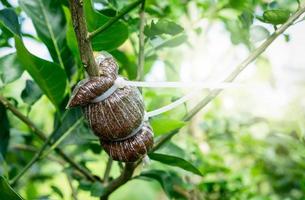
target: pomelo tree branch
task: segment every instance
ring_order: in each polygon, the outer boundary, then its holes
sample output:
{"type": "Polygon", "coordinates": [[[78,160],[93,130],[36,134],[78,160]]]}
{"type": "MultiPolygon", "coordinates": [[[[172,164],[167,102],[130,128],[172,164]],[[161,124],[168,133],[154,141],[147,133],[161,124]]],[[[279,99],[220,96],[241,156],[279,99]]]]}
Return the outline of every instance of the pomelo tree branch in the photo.
{"type": "MultiPolygon", "coordinates": [[[[290,27],[305,11],[305,6],[303,5],[280,27],[260,45],[260,46],[250,53],[250,55],[238,65],[234,69],[228,76],[225,80],[225,82],[230,82],[234,81],[237,76],[269,47],[275,39],[290,27]]],[[[109,195],[113,192],[118,188],[123,185],[131,179],[134,171],[137,166],[142,162],[139,161],[135,163],[126,163],[126,164],[122,173],[119,177],[110,182],[105,188],[104,193],[100,200],[108,199],[109,195]]],[[[188,121],[193,118],[196,114],[210,102],[219,95],[222,90],[221,89],[217,89],[209,92],[209,94],[204,98],[185,116],[184,121],[188,121]]],[[[168,141],[175,135],[179,132],[180,129],[177,129],[160,138],[155,144],[151,152],[155,151],[168,141]]]]}

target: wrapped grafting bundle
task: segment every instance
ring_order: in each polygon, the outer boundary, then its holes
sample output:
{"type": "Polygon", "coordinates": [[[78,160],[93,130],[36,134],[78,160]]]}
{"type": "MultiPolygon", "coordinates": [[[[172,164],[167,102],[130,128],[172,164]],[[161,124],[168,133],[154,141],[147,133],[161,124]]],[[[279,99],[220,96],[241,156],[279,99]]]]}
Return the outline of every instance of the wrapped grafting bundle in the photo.
{"type": "Polygon", "coordinates": [[[118,80],[122,79],[118,74],[118,66],[112,56],[106,53],[102,53],[95,59],[98,66],[101,76],[97,77],[93,77],[80,81],[76,88],[74,90],[71,98],[68,104],[68,107],[82,106],[85,117],[96,136],[98,136],[101,144],[106,152],[115,160],[126,162],[133,162],[146,155],[153,145],[153,138],[152,131],[148,122],[144,122],[144,103],[141,95],[138,89],[134,87],[122,85],[118,80]]]}

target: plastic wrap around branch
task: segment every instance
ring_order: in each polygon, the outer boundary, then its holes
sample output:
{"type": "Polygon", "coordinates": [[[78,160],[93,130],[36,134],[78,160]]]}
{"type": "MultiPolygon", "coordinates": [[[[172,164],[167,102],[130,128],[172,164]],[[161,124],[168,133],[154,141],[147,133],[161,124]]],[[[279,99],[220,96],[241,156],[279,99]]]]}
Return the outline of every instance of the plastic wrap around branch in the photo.
{"type": "Polygon", "coordinates": [[[149,118],[170,110],[178,106],[192,98],[202,89],[222,89],[232,87],[232,84],[225,83],[209,84],[200,83],[162,82],[146,82],[130,81],[123,78],[118,75],[118,67],[116,62],[110,54],[106,53],[101,53],[96,59],[99,71],[102,75],[99,77],[91,77],[81,81],[75,88],[67,106],[70,107],[82,106],[85,117],[94,133],[99,139],[103,148],[113,159],[125,162],[133,162],[146,155],[153,145],[153,132],[148,122],[149,118]],[[196,90],[186,95],[174,102],[168,105],[146,113],[143,99],[137,87],[161,87],[196,88],[196,90]]]}

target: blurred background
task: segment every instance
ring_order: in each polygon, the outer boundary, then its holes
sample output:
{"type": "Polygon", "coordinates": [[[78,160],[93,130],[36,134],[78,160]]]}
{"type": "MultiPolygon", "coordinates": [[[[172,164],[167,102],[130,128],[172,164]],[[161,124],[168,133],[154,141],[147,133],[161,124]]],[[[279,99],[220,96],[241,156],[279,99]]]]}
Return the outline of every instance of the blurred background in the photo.
{"type": "MultiPolygon", "coordinates": [[[[235,81],[239,86],[225,90],[188,123],[184,124],[181,119],[190,109],[206,95],[208,91],[203,91],[186,104],[153,119],[151,123],[157,137],[171,130],[185,125],[177,135],[158,152],[181,157],[190,162],[199,169],[203,176],[196,175],[177,167],[169,166],[153,160],[136,170],[135,178],[111,195],[110,199],[184,199],[305,199],[305,145],[304,141],[305,127],[305,62],[304,58],[305,46],[305,23],[301,21],[291,27],[273,43],[257,60],[247,67],[235,81]]],[[[222,80],[274,31],[274,26],[258,19],[268,9],[287,9],[293,12],[297,7],[297,1],[291,0],[267,1],[232,1],[226,0],[215,1],[211,0],[171,1],[147,1],[146,31],[146,42],[147,56],[145,62],[145,81],[188,81],[218,82],[222,80]],[[151,21],[158,22],[162,18],[173,22],[184,31],[173,36],[172,44],[164,43],[172,38],[160,37],[150,37],[151,21]],[[254,17],[247,26],[241,17],[247,18],[245,13],[249,9],[254,17]]],[[[97,199],[100,187],[85,180],[75,179],[69,181],[64,172],[71,170],[52,160],[42,161],[34,165],[21,181],[18,191],[26,199],[71,199],[71,184],[76,188],[79,199],[97,199]]],[[[35,86],[26,91],[26,85],[34,82],[28,72],[23,72],[21,78],[5,84],[2,76],[0,94],[13,99],[18,108],[47,133],[53,132],[55,108],[46,96],[38,92],[34,102],[26,100],[26,93],[35,93],[35,86]]],[[[85,129],[79,128],[64,141],[62,146],[73,155],[75,160],[87,167],[94,174],[101,175],[105,169],[108,156],[99,149],[97,140],[85,129]]],[[[0,165],[0,171],[7,167],[10,174],[15,174],[34,154],[29,151],[22,151],[31,144],[34,150],[39,147],[26,125],[21,122],[8,111],[10,124],[10,140],[8,153],[4,164],[0,165]]],[[[120,73],[131,79],[135,78],[137,56],[134,51],[137,46],[137,32],[131,32],[129,38],[116,50],[111,52],[121,65],[120,73]],[[122,55],[128,60],[121,59],[122,55]]],[[[150,89],[144,88],[143,92],[147,110],[157,109],[188,93],[190,89],[150,89]]],[[[35,37],[24,37],[25,46],[33,54],[46,60],[53,61],[46,46],[38,38],[32,21],[24,12],[20,12],[20,16],[22,31],[35,37]]],[[[101,13],[106,9],[119,9],[133,1],[109,1],[96,0],[94,6],[101,13]]],[[[0,57],[16,51],[13,39],[8,39],[8,45],[0,48],[0,57]]],[[[139,18],[134,10],[126,20],[131,29],[136,29],[137,23],[130,20],[139,18]]],[[[111,176],[116,177],[121,170],[116,162],[112,169],[111,176]]],[[[7,0],[14,7],[20,6],[16,0],[7,0]]],[[[72,173],[71,177],[78,176],[72,173]]]]}

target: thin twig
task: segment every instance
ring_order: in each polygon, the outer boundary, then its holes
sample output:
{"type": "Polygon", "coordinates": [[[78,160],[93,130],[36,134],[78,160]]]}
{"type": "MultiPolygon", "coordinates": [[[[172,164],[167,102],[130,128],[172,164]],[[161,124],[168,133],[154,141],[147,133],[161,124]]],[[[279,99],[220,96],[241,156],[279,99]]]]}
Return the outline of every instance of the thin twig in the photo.
{"type": "MultiPolygon", "coordinates": [[[[45,141],[47,138],[46,139],[46,134],[44,133],[39,129],[36,126],[29,118],[24,115],[13,105],[9,102],[9,100],[4,97],[0,95],[0,102],[18,118],[28,126],[32,132],[38,136],[41,141],[45,141]]],[[[91,173],[86,170],[81,166],[75,162],[58,147],[56,149],[55,147],[55,152],[60,155],[63,159],[87,178],[88,180],[93,181],[98,180],[98,179],[94,177],[91,173]]],[[[49,145],[51,144],[50,142],[49,145]]]]}
{"type": "Polygon", "coordinates": [[[112,18],[108,21],[102,26],[90,33],[88,35],[86,39],[91,40],[96,36],[102,32],[106,30],[110,27],[116,22],[124,16],[124,15],[128,13],[135,8],[140,4],[141,4],[143,0],[138,0],[130,4],[121,10],[116,16],[112,18]]]}
{"type": "Polygon", "coordinates": [[[79,124],[83,119],[84,118],[80,118],[75,124],[68,129],[65,133],[60,136],[61,137],[51,145],[47,152],[45,152],[45,151],[49,145],[49,144],[54,137],[54,135],[57,133],[55,132],[49,136],[43,145],[40,149],[35,155],[29,163],[22,169],[20,173],[13,178],[11,182],[13,186],[14,185],[15,185],[20,178],[38,161],[44,158],[50,154],[60,143],[63,139],[67,137],[79,124]]]}
{"type": "Polygon", "coordinates": [[[109,179],[110,172],[112,167],[113,159],[110,157],[109,156],[108,160],[104,174],[104,179],[103,177],[104,184],[107,184],[109,179]]]}
{"type": "Polygon", "coordinates": [[[77,190],[74,188],[73,184],[72,180],[73,181],[69,174],[67,172],[66,174],[67,180],[70,187],[73,200],[78,200],[77,194],[77,190]]]}
{"type": "MultiPolygon", "coordinates": [[[[265,51],[268,46],[281,34],[288,28],[305,12],[305,7],[302,7],[301,9],[292,15],[286,23],[285,23],[278,29],[259,47],[250,54],[241,64],[237,65],[235,69],[225,80],[227,82],[232,82],[244,69],[260,55],[265,51]]],[[[107,199],[109,195],[122,185],[126,183],[132,176],[134,169],[142,162],[139,161],[135,163],[126,163],[125,167],[122,174],[117,178],[110,182],[108,186],[105,188],[105,192],[101,199],[107,199]]],[[[184,119],[185,121],[189,121],[193,117],[204,107],[218,95],[222,90],[213,90],[201,101],[194,107],[184,119]]],[[[152,151],[156,150],[169,140],[176,134],[178,133],[179,129],[177,129],[168,134],[162,138],[158,141],[156,143],[152,151]]]]}
{"type": "Polygon", "coordinates": [[[138,62],[137,79],[137,80],[142,81],[143,81],[144,77],[144,64],[145,60],[144,51],[145,40],[144,35],[145,17],[145,0],[144,0],[141,5],[139,13],[140,18],[139,31],[139,47],[138,62]]]}

